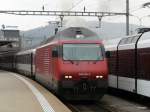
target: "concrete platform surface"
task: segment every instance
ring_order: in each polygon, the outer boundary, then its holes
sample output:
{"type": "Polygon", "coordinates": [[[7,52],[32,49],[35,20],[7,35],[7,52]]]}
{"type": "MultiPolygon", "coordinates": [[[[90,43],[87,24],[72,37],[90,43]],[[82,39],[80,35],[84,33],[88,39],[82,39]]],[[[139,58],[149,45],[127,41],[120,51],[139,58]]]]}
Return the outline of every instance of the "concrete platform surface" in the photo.
{"type": "Polygon", "coordinates": [[[71,112],[63,103],[47,90],[37,83],[36,82],[18,74],[4,71],[0,71],[0,112],[71,112]]]}

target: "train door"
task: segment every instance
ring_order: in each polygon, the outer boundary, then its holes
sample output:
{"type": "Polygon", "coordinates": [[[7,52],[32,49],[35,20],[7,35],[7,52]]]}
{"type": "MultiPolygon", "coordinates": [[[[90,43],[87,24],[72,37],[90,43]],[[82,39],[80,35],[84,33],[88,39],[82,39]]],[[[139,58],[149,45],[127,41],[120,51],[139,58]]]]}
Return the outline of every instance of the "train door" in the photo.
{"type": "Polygon", "coordinates": [[[150,97],[150,88],[149,90],[150,86],[150,42],[149,40],[150,36],[150,32],[145,32],[147,33],[144,33],[138,43],[137,56],[138,54],[137,63],[138,68],[137,71],[138,69],[137,74],[137,93],[144,96],[150,97]]]}
{"type": "Polygon", "coordinates": [[[116,63],[117,51],[110,51],[110,58],[108,58],[109,72],[109,74],[108,79],[109,77],[108,84],[109,82],[109,87],[116,88],[117,88],[117,80],[116,67],[116,63]]]}
{"type": "Polygon", "coordinates": [[[118,62],[117,67],[118,65],[117,74],[117,88],[128,91],[132,92],[136,92],[136,86],[135,69],[135,43],[137,38],[131,37],[127,37],[129,38],[123,38],[120,42],[118,48],[118,55],[117,59],[118,57],[117,64],[118,62]]]}

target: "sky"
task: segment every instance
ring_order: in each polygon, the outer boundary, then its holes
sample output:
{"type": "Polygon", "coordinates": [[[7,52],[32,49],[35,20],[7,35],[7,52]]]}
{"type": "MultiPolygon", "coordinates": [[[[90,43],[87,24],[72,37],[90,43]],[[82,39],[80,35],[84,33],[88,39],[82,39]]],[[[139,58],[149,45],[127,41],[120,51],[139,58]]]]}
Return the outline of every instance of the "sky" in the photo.
{"type": "MultiPolygon", "coordinates": [[[[0,0],[0,10],[42,10],[42,6],[44,5],[45,6],[45,10],[68,10],[79,11],[83,11],[84,6],[86,7],[86,11],[94,11],[121,12],[125,12],[125,6],[126,0],[0,0]]],[[[0,14],[0,26],[3,24],[7,26],[19,26],[19,29],[22,30],[27,30],[41,26],[46,26],[44,25],[48,24],[48,21],[52,21],[57,19],[59,18],[47,16],[18,16],[12,15],[0,14]]],[[[149,0],[129,0],[130,2],[130,12],[133,16],[130,17],[130,23],[133,24],[139,25],[141,24],[147,26],[150,26],[150,21],[149,23],[150,17],[146,16],[149,15],[150,15],[150,8],[143,8],[140,6],[144,3],[149,2],[149,0]]],[[[103,18],[103,21],[110,22],[117,22],[115,23],[125,22],[125,16],[116,16],[114,17],[107,17],[103,18]]],[[[95,18],[91,18],[93,19],[87,17],[86,19],[89,20],[93,20],[97,21],[99,19],[95,18]]]]}

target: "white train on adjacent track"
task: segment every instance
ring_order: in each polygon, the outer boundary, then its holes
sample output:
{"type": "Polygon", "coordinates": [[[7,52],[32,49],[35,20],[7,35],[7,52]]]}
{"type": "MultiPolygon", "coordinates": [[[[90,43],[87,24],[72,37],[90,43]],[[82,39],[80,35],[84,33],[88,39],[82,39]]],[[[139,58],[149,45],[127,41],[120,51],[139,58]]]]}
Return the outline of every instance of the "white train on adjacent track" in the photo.
{"type": "Polygon", "coordinates": [[[105,44],[106,51],[110,51],[110,55],[109,60],[108,58],[110,72],[109,77],[109,87],[133,93],[144,96],[149,97],[150,97],[150,32],[144,32],[136,35],[130,36],[124,38],[120,38],[111,40],[108,40],[105,44]]]}

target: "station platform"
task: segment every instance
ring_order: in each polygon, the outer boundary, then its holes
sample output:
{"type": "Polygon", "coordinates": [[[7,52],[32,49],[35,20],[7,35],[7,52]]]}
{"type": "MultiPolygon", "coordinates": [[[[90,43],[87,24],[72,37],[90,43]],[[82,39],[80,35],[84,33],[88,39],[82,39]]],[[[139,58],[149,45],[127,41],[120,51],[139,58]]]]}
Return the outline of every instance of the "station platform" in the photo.
{"type": "Polygon", "coordinates": [[[22,76],[18,74],[0,70],[0,112],[71,112],[59,99],[39,84],[36,82],[26,77],[22,76]]]}

